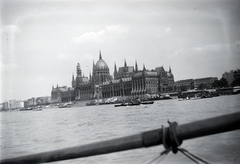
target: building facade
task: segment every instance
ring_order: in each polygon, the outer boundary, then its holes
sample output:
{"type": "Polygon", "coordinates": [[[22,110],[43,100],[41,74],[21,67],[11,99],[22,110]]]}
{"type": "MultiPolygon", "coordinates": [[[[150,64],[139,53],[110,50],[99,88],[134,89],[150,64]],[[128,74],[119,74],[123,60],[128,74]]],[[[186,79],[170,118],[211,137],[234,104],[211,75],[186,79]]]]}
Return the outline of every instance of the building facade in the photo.
{"type": "Polygon", "coordinates": [[[233,81],[239,78],[240,78],[240,70],[238,69],[236,70],[232,70],[228,72],[226,72],[221,76],[226,79],[228,83],[228,85],[231,85],[233,81]]]}
{"type": "Polygon", "coordinates": [[[219,78],[215,77],[206,77],[206,78],[190,79],[180,80],[175,82],[174,90],[177,91],[184,91],[196,89],[211,89],[212,87],[213,82],[219,78]]]}
{"type": "Polygon", "coordinates": [[[24,101],[18,100],[7,100],[9,101],[5,101],[3,104],[3,108],[2,106],[3,110],[11,110],[18,109],[24,107],[24,101]]]}
{"type": "Polygon", "coordinates": [[[43,97],[37,97],[36,100],[36,105],[49,105],[51,102],[51,97],[50,96],[47,96],[43,97]]]}
{"type": "Polygon", "coordinates": [[[74,101],[75,99],[75,92],[74,88],[69,87],[65,86],[59,87],[58,84],[56,88],[53,87],[55,86],[52,86],[51,97],[51,103],[56,103],[67,102],[74,101]]]}
{"type": "MultiPolygon", "coordinates": [[[[70,89],[72,95],[75,96],[70,96],[72,102],[73,100],[77,101],[95,99],[109,98],[119,96],[128,96],[137,97],[147,95],[155,95],[159,94],[163,92],[167,92],[172,90],[174,86],[174,77],[170,67],[169,71],[165,71],[163,67],[158,67],[154,70],[147,70],[143,64],[143,70],[139,70],[136,60],[135,62],[135,66],[128,66],[126,60],[124,60],[124,66],[117,69],[116,62],[114,65],[114,69],[113,78],[110,74],[109,68],[106,62],[103,60],[101,52],[99,52],[99,58],[95,65],[94,60],[93,63],[92,73],[89,74],[89,78],[82,76],[82,71],[79,63],[77,64],[76,71],[76,79],[72,74],[72,86],[70,89]]],[[[65,98],[64,101],[62,96],[68,92],[59,87],[55,88],[53,86],[51,94],[52,102],[64,102],[70,100],[65,98]]]]}

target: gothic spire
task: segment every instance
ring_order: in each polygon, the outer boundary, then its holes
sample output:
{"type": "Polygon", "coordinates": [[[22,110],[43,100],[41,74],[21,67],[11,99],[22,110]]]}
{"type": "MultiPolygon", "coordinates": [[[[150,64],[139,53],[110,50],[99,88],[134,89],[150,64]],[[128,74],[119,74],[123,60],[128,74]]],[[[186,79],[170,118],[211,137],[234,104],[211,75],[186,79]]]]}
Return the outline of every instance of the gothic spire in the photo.
{"type": "Polygon", "coordinates": [[[169,73],[172,73],[171,68],[171,66],[169,66],[169,73]]]}
{"type": "Polygon", "coordinates": [[[72,81],[74,81],[74,73],[72,73],[72,81]]]}
{"type": "Polygon", "coordinates": [[[94,60],[93,58],[93,71],[95,69],[95,65],[94,60]]]}
{"type": "Polygon", "coordinates": [[[90,71],[89,73],[89,81],[91,81],[92,80],[91,73],[90,71]]]}
{"type": "Polygon", "coordinates": [[[99,59],[102,59],[101,50],[99,50],[99,59]]]}
{"type": "Polygon", "coordinates": [[[114,73],[117,73],[116,61],[115,63],[114,61],[114,73]]]}
{"type": "Polygon", "coordinates": [[[135,72],[138,72],[138,67],[136,59],[135,62],[135,72]]]}
{"type": "Polygon", "coordinates": [[[145,64],[143,64],[143,71],[147,70],[145,68],[145,64]]]}
{"type": "Polygon", "coordinates": [[[82,73],[79,62],[77,65],[77,77],[81,77],[82,75],[82,73]]]}
{"type": "Polygon", "coordinates": [[[127,66],[126,59],[124,59],[124,66],[126,69],[127,66]]]}

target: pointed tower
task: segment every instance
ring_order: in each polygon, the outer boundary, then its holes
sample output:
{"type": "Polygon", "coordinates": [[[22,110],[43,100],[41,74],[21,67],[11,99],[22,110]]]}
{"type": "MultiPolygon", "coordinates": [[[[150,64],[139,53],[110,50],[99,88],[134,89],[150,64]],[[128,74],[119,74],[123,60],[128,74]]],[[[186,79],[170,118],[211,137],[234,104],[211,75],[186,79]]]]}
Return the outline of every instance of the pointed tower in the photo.
{"type": "Polygon", "coordinates": [[[117,69],[116,62],[114,62],[114,79],[116,79],[118,75],[117,69]]]}
{"type": "Polygon", "coordinates": [[[74,75],[73,73],[72,75],[72,88],[75,88],[76,86],[74,75]]]}
{"type": "Polygon", "coordinates": [[[95,63],[93,58],[93,72],[95,69],[95,63]]]}
{"type": "Polygon", "coordinates": [[[99,50],[99,59],[102,59],[101,50],[99,50]]]}
{"type": "Polygon", "coordinates": [[[77,65],[77,77],[81,77],[82,75],[82,73],[79,62],[77,65]]]}
{"type": "Polygon", "coordinates": [[[145,66],[145,64],[143,64],[143,71],[146,71],[145,66]]]}
{"type": "Polygon", "coordinates": [[[114,74],[117,73],[116,61],[115,63],[114,61],[114,74]]]}
{"type": "Polygon", "coordinates": [[[124,66],[126,69],[127,66],[126,59],[124,59],[124,66]]]}
{"type": "Polygon", "coordinates": [[[89,82],[93,81],[92,80],[91,72],[89,72],[89,82]]]}
{"type": "Polygon", "coordinates": [[[171,73],[172,75],[171,66],[169,66],[169,67],[169,73],[171,73]]]}
{"type": "Polygon", "coordinates": [[[135,72],[138,72],[138,67],[136,59],[135,62],[135,72]]]}
{"type": "Polygon", "coordinates": [[[82,84],[82,73],[79,62],[77,65],[77,73],[76,82],[76,86],[77,88],[80,84],[81,82],[82,84]]]}

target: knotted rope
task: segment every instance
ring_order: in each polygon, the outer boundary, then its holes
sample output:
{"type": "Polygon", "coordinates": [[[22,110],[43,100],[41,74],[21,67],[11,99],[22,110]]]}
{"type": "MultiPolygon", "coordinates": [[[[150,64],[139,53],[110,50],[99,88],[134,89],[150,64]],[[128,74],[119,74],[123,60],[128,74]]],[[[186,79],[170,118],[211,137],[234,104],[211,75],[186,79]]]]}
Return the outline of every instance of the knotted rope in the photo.
{"type": "Polygon", "coordinates": [[[158,163],[164,159],[168,154],[171,151],[175,154],[179,151],[194,162],[198,164],[201,164],[198,162],[202,162],[206,164],[211,164],[211,163],[204,159],[192,153],[191,153],[185,149],[181,148],[179,148],[182,143],[182,140],[178,137],[176,133],[176,129],[178,125],[177,122],[172,122],[168,121],[169,126],[168,131],[162,124],[162,142],[165,149],[164,151],[159,154],[161,155],[146,163],[158,163]]]}

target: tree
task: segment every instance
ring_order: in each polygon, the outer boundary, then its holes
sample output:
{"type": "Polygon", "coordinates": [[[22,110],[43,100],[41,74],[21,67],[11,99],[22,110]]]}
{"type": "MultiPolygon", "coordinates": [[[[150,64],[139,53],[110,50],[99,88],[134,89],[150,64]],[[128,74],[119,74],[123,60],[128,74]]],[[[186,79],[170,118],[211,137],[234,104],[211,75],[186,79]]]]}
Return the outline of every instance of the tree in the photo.
{"type": "Polygon", "coordinates": [[[227,87],[228,85],[228,83],[226,79],[225,78],[221,78],[220,81],[220,87],[227,87]]]}
{"type": "Polygon", "coordinates": [[[224,78],[219,79],[221,80],[216,80],[212,83],[212,87],[217,88],[227,87],[228,85],[228,83],[226,79],[224,78]]]}
{"type": "Polygon", "coordinates": [[[181,87],[180,85],[180,90],[183,91],[187,91],[187,86],[183,85],[181,87]]]}
{"type": "Polygon", "coordinates": [[[167,87],[169,92],[172,92],[173,91],[173,87],[171,86],[169,86],[167,87]]]}
{"type": "Polygon", "coordinates": [[[199,91],[200,90],[204,89],[204,84],[202,82],[198,87],[199,91]]]}
{"type": "Polygon", "coordinates": [[[238,77],[238,78],[234,80],[231,84],[232,87],[239,86],[240,86],[240,77],[238,77]]]}
{"type": "Polygon", "coordinates": [[[190,84],[190,89],[194,89],[194,83],[193,80],[190,84]]]}
{"type": "Polygon", "coordinates": [[[214,88],[218,88],[219,86],[219,80],[215,80],[212,84],[213,89],[214,88]]]}

